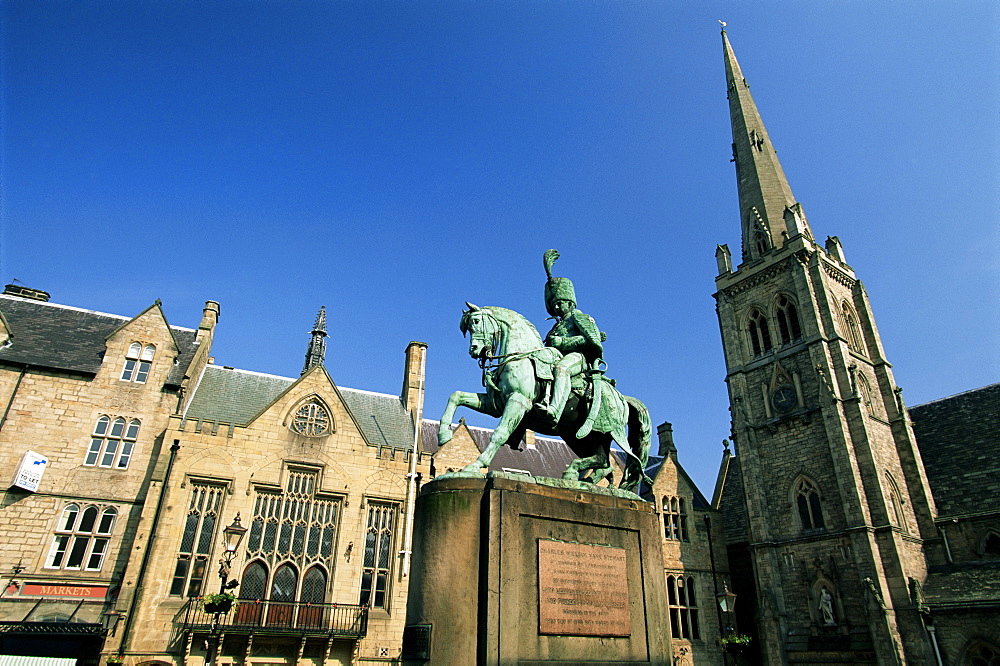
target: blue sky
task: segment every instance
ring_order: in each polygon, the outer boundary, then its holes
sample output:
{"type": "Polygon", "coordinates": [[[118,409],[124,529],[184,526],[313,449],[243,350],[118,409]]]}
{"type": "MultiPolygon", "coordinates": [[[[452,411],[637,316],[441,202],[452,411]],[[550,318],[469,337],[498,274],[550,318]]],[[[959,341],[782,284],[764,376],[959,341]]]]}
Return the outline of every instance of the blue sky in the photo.
{"type": "MultiPolygon", "coordinates": [[[[316,310],[328,307],[330,334],[326,365],[339,385],[397,394],[408,340],[429,343],[427,416],[437,418],[451,390],[476,390],[481,379],[457,326],[464,301],[518,309],[544,331],[542,252],[553,246],[563,254],[554,272],[574,279],[580,306],[607,332],[606,359],[621,388],[649,404],[654,422],[673,421],[681,459],[705,492],[710,492],[729,426],[723,362],[713,299],[716,244],[739,246],[739,225],[719,27],[722,18],[789,179],[818,239],[835,234],[868,290],[889,359],[911,405],[998,381],[1000,157],[1000,9],[995,2],[475,2],[6,2],[1,5],[0,279],[48,290],[55,302],[132,316],[159,297],[172,324],[196,327],[206,298],[222,302],[214,353],[219,364],[297,377],[316,310]]],[[[467,414],[471,423],[491,426],[492,419],[467,414]]]]}

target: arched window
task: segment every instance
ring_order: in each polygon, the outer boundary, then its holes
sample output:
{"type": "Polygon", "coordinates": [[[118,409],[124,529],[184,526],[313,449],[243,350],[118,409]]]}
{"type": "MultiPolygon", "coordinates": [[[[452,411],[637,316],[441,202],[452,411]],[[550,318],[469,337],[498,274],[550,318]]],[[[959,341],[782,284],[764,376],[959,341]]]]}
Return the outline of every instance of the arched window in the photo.
{"type": "Polygon", "coordinates": [[[155,353],[155,345],[149,344],[144,346],[138,342],[134,342],[130,344],[125,358],[126,358],[121,377],[121,381],[126,381],[138,383],[145,383],[148,377],[150,369],[155,353]]]}
{"type": "Polygon", "coordinates": [[[300,601],[308,603],[324,603],[326,594],[327,580],[326,573],[322,567],[318,566],[312,566],[306,573],[303,579],[300,601]]]}
{"type": "Polygon", "coordinates": [[[239,588],[239,595],[241,599],[256,600],[261,600],[265,599],[267,579],[267,568],[261,561],[254,561],[245,569],[239,588]]]}
{"type": "Polygon", "coordinates": [[[663,512],[664,534],[665,539],[672,540],[689,541],[685,502],[683,498],[673,497],[663,497],[662,502],[663,512]]]}
{"type": "Polygon", "coordinates": [[[775,312],[782,344],[787,344],[800,338],[801,336],[801,330],[795,304],[788,296],[781,294],[777,299],[775,312]]]}
{"type": "Polygon", "coordinates": [[[849,347],[853,350],[864,355],[865,350],[861,333],[858,323],[858,319],[850,305],[845,301],[841,305],[844,331],[849,347]]]}
{"type": "Polygon", "coordinates": [[[78,504],[73,503],[65,507],[58,521],[56,531],[45,567],[50,568],[59,568],[75,570],[99,571],[103,564],[118,510],[111,506],[103,509],[93,505],[87,506],[82,512],[78,504]]]}
{"type": "Polygon", "coordinates": [[[889,518],[890,522],[895,526],[901,528],[904,532],[907,531],[902,499],[898,486],[890,473],[886,471],[885,476],[889,518]]]}
{"type": "Polygon", "coordinates": [[[801,477],[795,485],[794,492],[795,502],[802,530],[818,529],[824,527],[824,523],[818,487],[809,479],[801,477]]]}
{"type": "Polygon", "coordinates": [[[183,595],[187,583],[187,596],[195,597],[201,594],[209,556],[214,542],[215,531],[225,489],[222,485],[197,483],[193,484],[189,505],[170,591],[170,595],[183,595]]]}
{"type": "Polygon", "coordinates": [[[1000,666],[1000,648],[981,640],[977,640],[966,650],[965,657],[961,663],[973,666],[1000,666]]]}
{"type": "Polygon", "coordinates": [[[872,392],[869,382],[863,373],[858,372],[857,376],[857,380],[859,397],[867,413],[871,416],[877,416],[877,414],[872,392]]]}
{"type": "Polygon", "coordinates": [[[296,568],[292,565],[286,563],[277,570],[272,581],[270,597],[272,601],[281,602],[293,602],[295,598],[298,576],[296,568]]]}
{"type": "Polygon", "coordinates": [[[668,605],[672,639],[700,639],[700,630],[698,618],[697,600],[695,590],[694,578],[670,575],[667,579],[668,605]]]}
{"type": "Polygon", "coordinates": [[[396,505],[369,503],[364,553],[361,592],[359,603],[374,608],[388,608],[388,585],[390,578],[392,558],[391,554],[394,524],[397,510],[396,505]]]}
{"type": "Polygon", "coordinates": [[[120,469],[126,469],[130,461],[141,423],[136,419],[126,422],[126,418],[118,417],[112,422],[109,416],[101,416],[97,421],[85,460],[83,465],[120,469]]]}
{"type": "Polygon", "coordinates": [[[979,551],[980,556],[984,559],[995,559],[1000,558],[1000,532],[990,529],[981,539],[979,551]]]}
{"type": "Polygon", "coordinates": [[[750,312],[748,319],[748,332],[753,356],[758,356],[771,350],[772,344],[770,333],[766,317],[759,309],[755,308],[750,312]]]}

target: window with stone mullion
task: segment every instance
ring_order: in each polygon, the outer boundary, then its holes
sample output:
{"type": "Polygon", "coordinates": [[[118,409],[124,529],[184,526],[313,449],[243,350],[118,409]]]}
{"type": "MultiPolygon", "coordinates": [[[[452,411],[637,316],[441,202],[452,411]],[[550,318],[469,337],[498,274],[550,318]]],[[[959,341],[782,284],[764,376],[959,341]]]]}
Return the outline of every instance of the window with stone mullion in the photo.
{"type": "Polygon", "coordinates": [[[395,505],[370,503],[368,509],[368,514],[363,561],[362,584],[359,603],[377,609],[387,609],[391,571],[391,551],[396,509],[395,505]]]}
{"type": "Polygon", "coordinates": [[[204,484],[192,484],[192,489],[189,506],[170,589],[170,594],[174,596],[184,595],[186,587],[188,597],[195,597],[201,594],[209,556],[215,541],[216,527],[223,497],[224,490],[223,486],[204,484]]]}

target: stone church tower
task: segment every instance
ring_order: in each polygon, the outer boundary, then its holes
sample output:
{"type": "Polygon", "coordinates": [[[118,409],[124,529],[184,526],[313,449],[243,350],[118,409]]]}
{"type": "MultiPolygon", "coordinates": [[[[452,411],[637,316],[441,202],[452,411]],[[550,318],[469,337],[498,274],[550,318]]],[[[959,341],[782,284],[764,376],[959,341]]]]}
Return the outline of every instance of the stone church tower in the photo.
{"type": "Polygon", "coordinates": [[[741,259],[735,268],[727,245],[718,247],[717,308],[722,334],[737,456],[727,482],[730,504],[739,517],[727,531],[735,586],[743,606],[741,631],[755,622],[760,656],[769,664],[815,662],[930,663],[931,651],[918,611],[920,586],[927,574],[926,548],[937,547],[933,502],[920,456],[862,283],[847,262],[837,236],[818,244],[800,203],[795,199],[728,39],[722,31],[742,234],[741,259]]]}

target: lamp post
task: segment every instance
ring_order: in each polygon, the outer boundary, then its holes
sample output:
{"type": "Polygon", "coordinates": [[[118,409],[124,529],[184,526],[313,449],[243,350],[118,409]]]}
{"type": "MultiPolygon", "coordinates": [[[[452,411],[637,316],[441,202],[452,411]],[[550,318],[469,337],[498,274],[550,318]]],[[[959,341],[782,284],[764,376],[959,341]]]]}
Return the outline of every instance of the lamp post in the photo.
{"type": "MultiPolygon", "coordinates": [[[[732,614],[734,610],[737,595],[729,590],[725,579],[723,582],[723,591],[716,594],[719,610],[726,615],[726,625],[724,630],[720,625],[720,632],[724,640],[728,637],[732,637],[735,632],[732,614]]],[[[728,663],[728,654],[729,644],[723,643],[723,659],[724,663],[728,663]]]]}
{"type": "MultiPolygon", "coordinates": [[[[219,575],[220,579],[220,595],[238,586],[238,581],[228,579],[231,569],[231,564],[238,548],[247,530],[242,524],[238,513],[233,522],[223,530],[223,552],[220,561],[219,575]]],[[[219,648],[219,627],[221,615],[229,611],[228,607],[226,610],[217,609],[213,614],[211,633],[208,643],[205,666],[210,666],[214,663],[215,655],[219,648]]]]}

